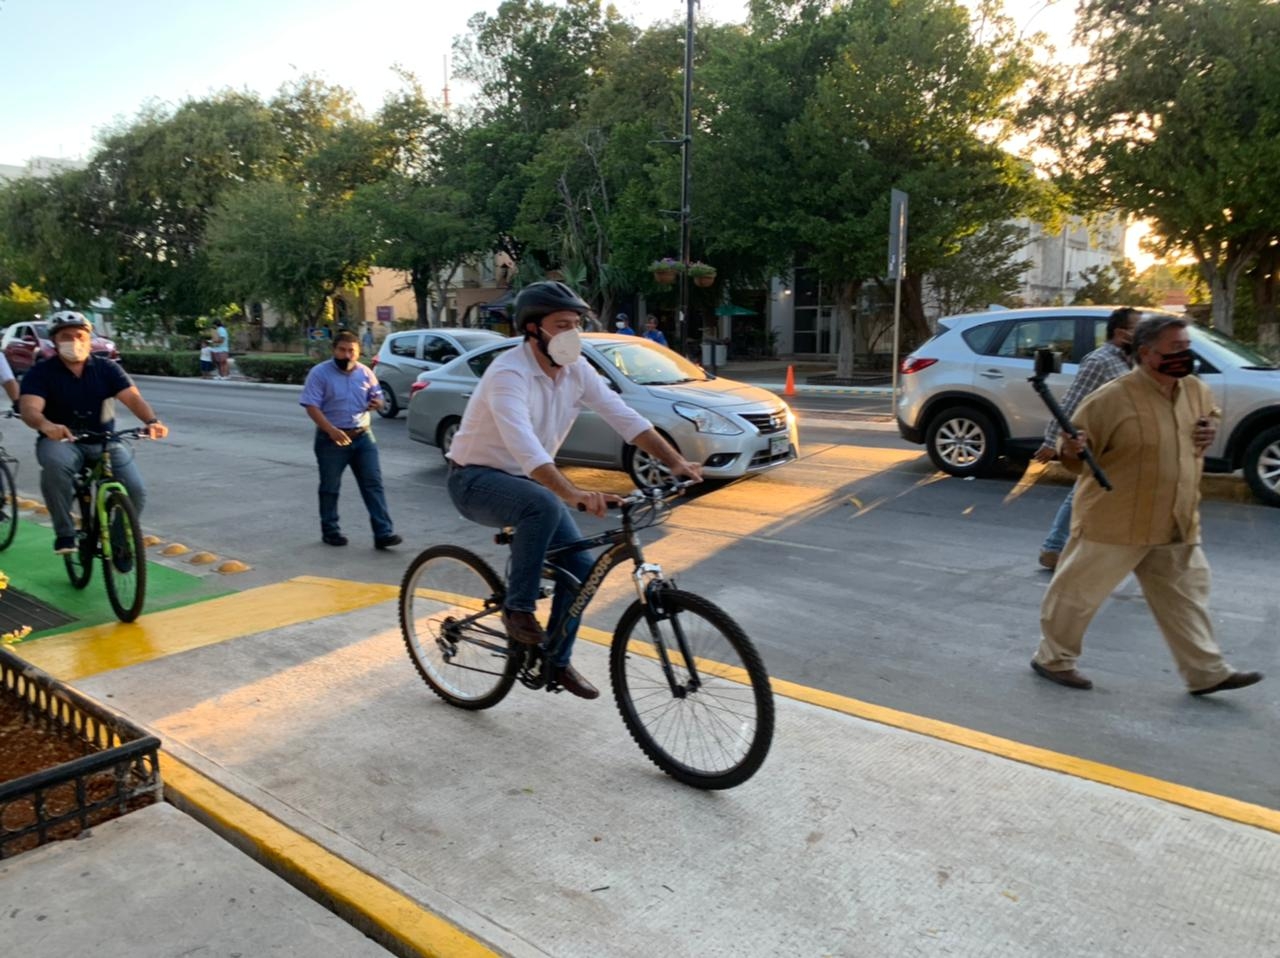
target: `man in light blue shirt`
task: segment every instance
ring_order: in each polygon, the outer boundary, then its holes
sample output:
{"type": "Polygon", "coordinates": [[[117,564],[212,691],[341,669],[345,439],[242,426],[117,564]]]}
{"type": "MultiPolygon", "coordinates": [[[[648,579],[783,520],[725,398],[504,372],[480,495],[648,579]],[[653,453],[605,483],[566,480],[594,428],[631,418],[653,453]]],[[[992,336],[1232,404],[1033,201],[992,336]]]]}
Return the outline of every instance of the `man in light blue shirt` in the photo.
{"type": "Polygon", "coordinates": [[[332,359],[314,366],[309,372],[299,401],[317,427],[314,448],[320,472],[319,507],[323,543],[333,546],[346,546],[349,540],[340,531],[338,504],[343,470],[350,466],[369,515],[376,548],[381,550],[400,544],[403,540],[395,533],[386,503],[376,442],[370,427],[370,410],[381,408],[386,400],[372,370],[359,362],[360,348],[356,335],[344,329],[334,337],[332,359]]]}
{"type": "Polygon", "coordinates": [[[657,319],[653,314],[649,314],[646,319],[646,326],[643,337],[656,343],[663,346],[668,346],[668,342],[665,336],[659,328],[657,319]]]}

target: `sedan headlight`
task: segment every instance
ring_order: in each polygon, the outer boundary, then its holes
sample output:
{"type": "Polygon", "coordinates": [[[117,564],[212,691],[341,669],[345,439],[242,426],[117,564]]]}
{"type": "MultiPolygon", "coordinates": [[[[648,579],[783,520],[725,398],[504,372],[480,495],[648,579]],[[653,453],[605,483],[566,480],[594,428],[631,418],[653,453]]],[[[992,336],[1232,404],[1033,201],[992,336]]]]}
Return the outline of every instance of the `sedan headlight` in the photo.
{"type": "Polygon", "coordinates": [[[705,408],[685,402],[681,402],[673,404],[673,409],[677,414],[693,423],[698,432],[719,435],[734,435],[741,434],[744,430],[722,415],[705,408]]]}

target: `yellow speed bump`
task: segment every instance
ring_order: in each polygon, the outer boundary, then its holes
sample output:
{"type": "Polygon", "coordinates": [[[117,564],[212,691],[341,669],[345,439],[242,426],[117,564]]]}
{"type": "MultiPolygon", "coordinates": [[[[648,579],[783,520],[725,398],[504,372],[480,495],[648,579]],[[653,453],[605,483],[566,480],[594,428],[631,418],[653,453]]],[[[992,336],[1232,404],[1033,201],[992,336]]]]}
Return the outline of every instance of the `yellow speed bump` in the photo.
{"type": "Polygon", "coordinates": [[[143,546],[149,548],[162,543],[162,541],[158,536],[152,535],[144,535],[143,540],[143,546]]]}
{"type": "Polygon", "coordinates": [[[234,574],[249,571],[252,567],[238,560],[227,560],[217,567],[215,571],[222,574],[234,574]]]}
{"type": "Polygon", "coordinates": [[[32,511],[37,515],[43,516],[49,514],[48,508],[41,504],[37,503],[32,506],[32,511]]]}
{"type": "Polygon", "coordinates": [[[23,498],[19,498],[17,501],[19,508],[25,510],[34,509],[40,506],[39,501],[23,498]]]}
{"type": "Polygon", "coordinates": [[[179,543],[171,543],[162,550],[162,555],[171,556],[183,555],[190,551],[186,546],[179,543]]]}
{"type": "Polygon", "coordinates": [[[218,556],[212,553],[203,551],[193,554],[188,560],[189,563],[195,565],[207,565],[218,561],[218,556]]]}

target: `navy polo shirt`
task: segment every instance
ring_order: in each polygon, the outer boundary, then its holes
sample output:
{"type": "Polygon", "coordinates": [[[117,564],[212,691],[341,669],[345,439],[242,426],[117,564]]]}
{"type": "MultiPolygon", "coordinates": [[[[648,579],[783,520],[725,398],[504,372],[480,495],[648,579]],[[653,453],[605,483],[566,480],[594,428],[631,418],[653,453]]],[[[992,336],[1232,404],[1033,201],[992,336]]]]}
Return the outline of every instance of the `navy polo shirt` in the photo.
{"type": "Polygon", "coordinates": [[[133,385],[132,380],[114,360],[92,356],[85,363],[82,374],[77,378],[60,358],[51,358],[35,364],[25,375],[21,383],[21,394],[42,397],[45,401],[44,416],[52,422],[64,425],[74,431],[109,431],[115,428],[114,414],[108,419],[103,419],[103,401],[116,396],[133,385]]]}

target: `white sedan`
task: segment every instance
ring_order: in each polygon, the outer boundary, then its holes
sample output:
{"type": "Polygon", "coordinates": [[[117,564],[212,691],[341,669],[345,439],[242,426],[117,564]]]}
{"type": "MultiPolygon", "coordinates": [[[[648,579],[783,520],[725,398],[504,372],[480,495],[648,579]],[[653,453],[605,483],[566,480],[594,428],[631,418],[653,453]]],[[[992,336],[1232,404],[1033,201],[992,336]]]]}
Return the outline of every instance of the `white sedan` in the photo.
{"type": "MultiPolygon", "coordinates": [[[[797,458],[799,450],[797,422],[788,406],[768,390],[711,375],[669,349],[639,337],[587,332],[583,337],[583,355],[627,404],[653,424],[687,459],[702,463],[707,479],[731,479],[779,466],[797,458]]],[[[468,400],[485,369],[500,354],[524,341],[513,337],[470,352],[437,369],[422,373],[413,385],[408,410],[409,437],[448,452],[468,400]]],[[[584,408],[556,458],[559,463],[626,470],[638,487],[658,485],[668,473],[664,466],[643,451],[624,442],[601,417],[584,408]]]]}

